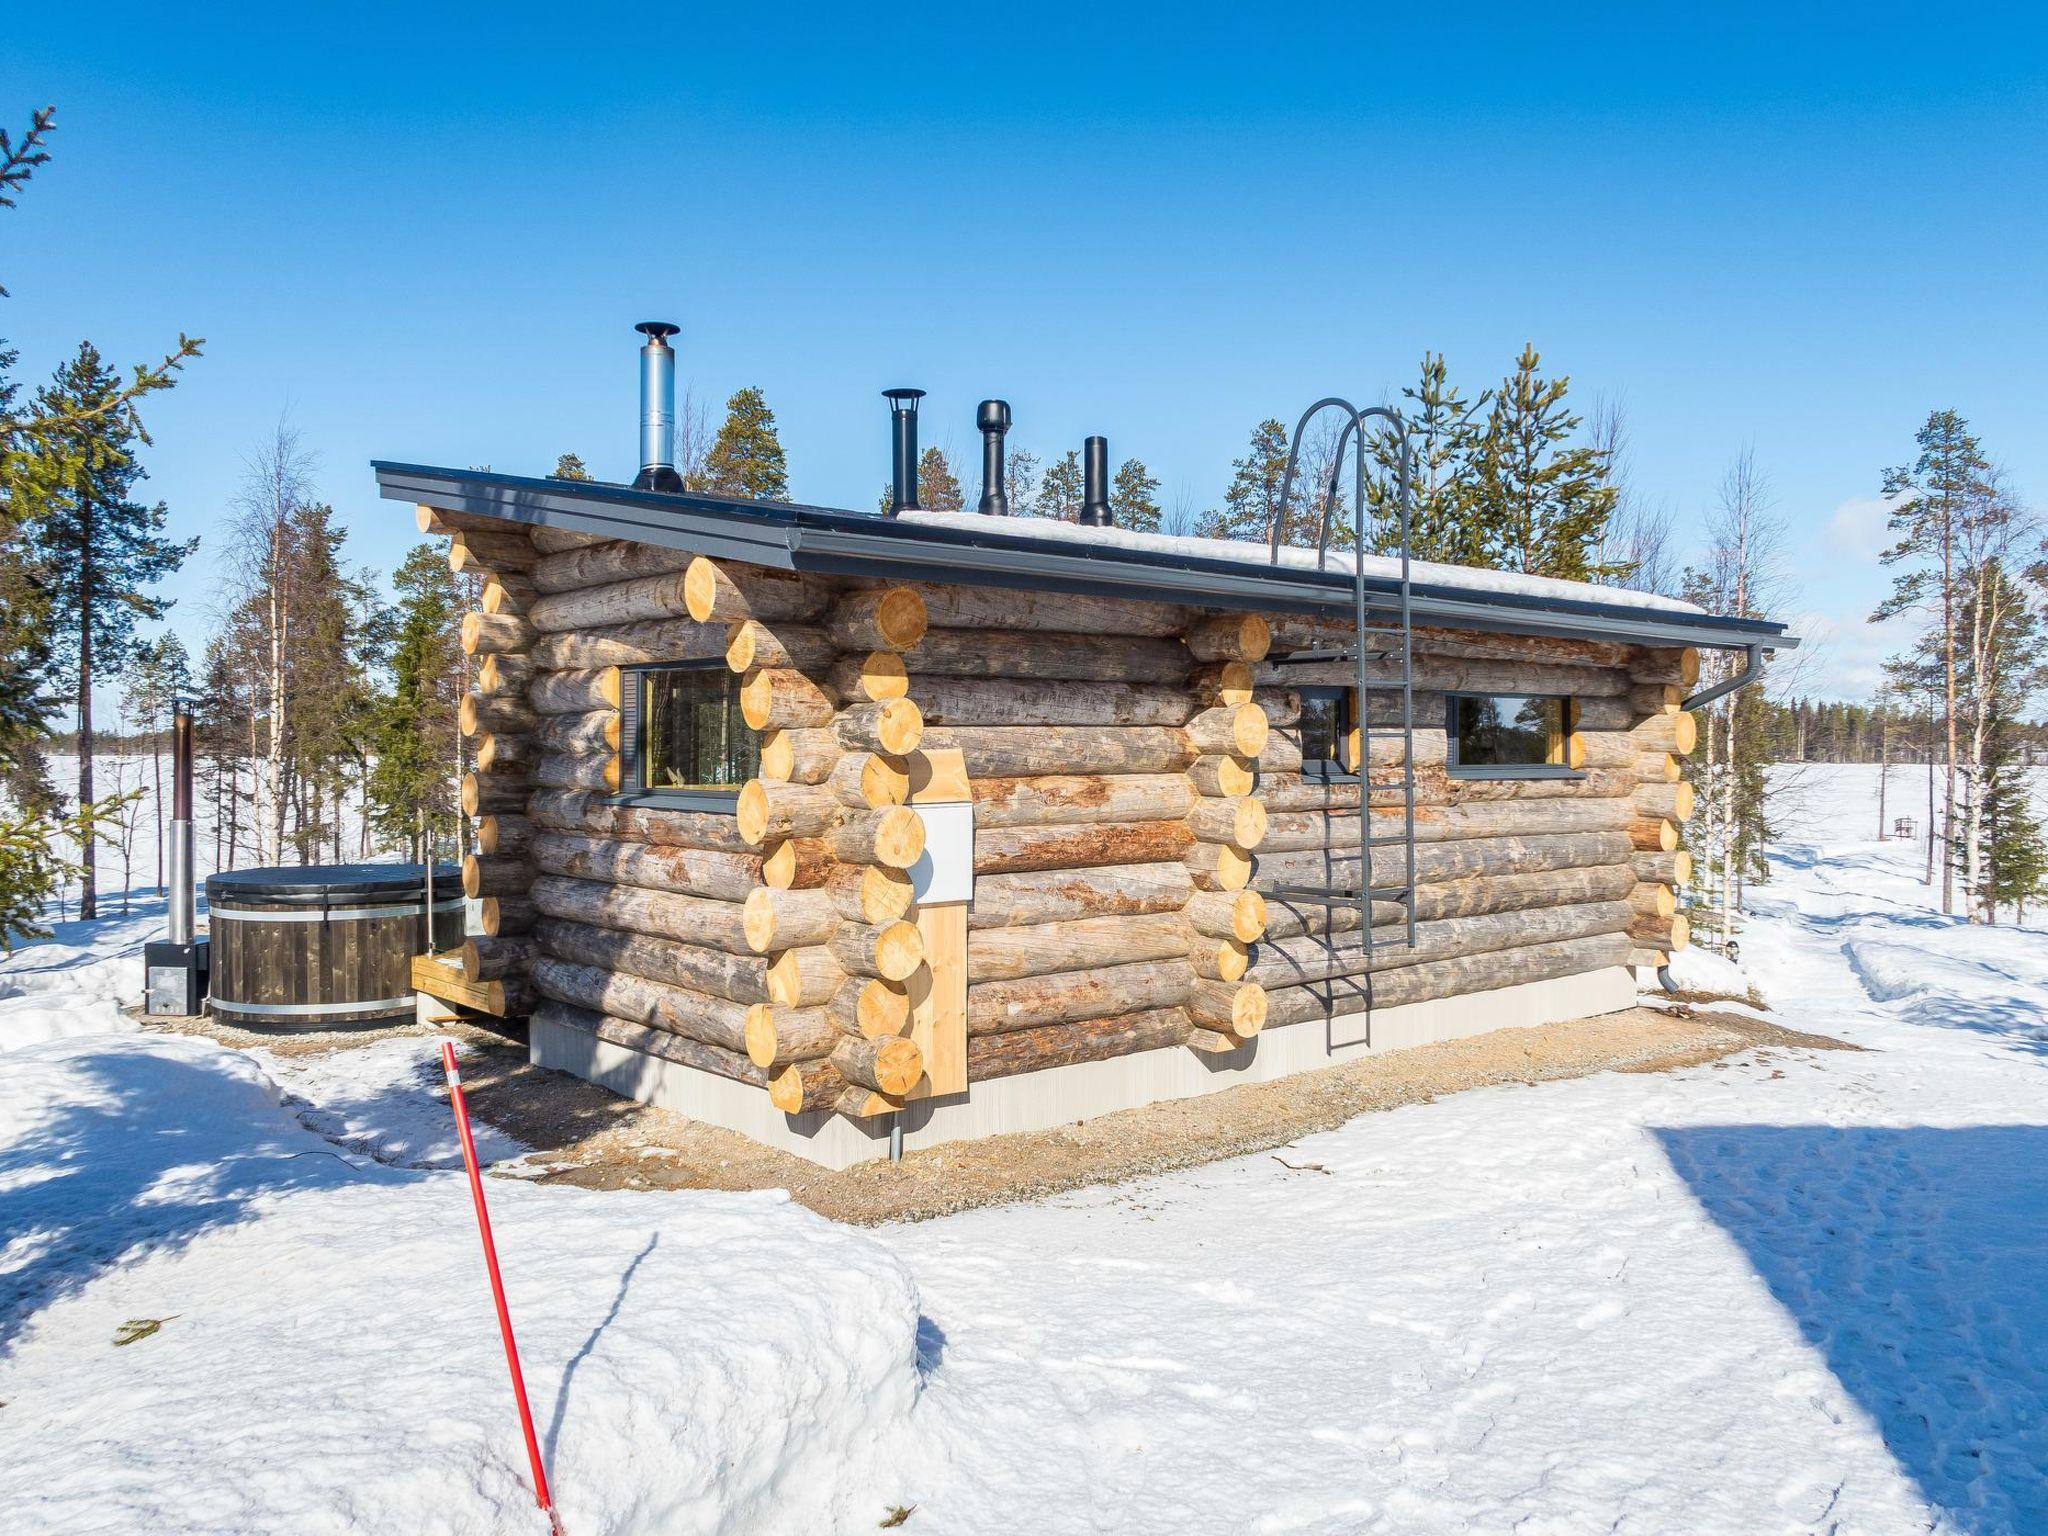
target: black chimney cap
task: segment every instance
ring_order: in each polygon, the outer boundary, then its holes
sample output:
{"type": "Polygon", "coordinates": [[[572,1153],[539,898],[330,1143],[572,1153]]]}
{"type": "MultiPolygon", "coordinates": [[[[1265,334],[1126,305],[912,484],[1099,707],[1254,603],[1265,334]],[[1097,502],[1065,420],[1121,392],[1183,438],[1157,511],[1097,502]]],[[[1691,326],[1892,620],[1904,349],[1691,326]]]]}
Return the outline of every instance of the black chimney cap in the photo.
{"type": "Polygon", "coordinates": [[[916,402],[926,396],[926,390],[915,388],[899,387],[882,391],[885,398],[897,403],[895,408],[915,411],[917,407],[916,402]]]}
{"type": "Polygon", "coordinates": [[[680,327],[672,322],[650,320],[638,323],[633,329],[658,341],[679,333],[680,327]]]}
{"type": "Polygon", "coordinates": [[[977,429],[983,432],[1005,432],[1012,426],[1012,413],[1008,402],[998,399],[980,401],[977,414],[977,429]]]}

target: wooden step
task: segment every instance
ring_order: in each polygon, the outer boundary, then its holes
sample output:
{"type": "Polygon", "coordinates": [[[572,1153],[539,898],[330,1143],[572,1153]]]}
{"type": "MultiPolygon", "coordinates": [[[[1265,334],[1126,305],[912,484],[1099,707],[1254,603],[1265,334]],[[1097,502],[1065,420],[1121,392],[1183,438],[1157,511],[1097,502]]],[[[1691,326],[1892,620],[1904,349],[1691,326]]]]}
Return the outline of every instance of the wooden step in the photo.
{"type": "Polygon", "coordinates": [[[464,978],[459,951],[442,956],[424,954],[413,957],[411,972],[412,985],[416,991],[457,1006],[497,1017],[525,1013],[524,999],[519,988],[508,989],[505,978],[471,981],[464,978]]]}

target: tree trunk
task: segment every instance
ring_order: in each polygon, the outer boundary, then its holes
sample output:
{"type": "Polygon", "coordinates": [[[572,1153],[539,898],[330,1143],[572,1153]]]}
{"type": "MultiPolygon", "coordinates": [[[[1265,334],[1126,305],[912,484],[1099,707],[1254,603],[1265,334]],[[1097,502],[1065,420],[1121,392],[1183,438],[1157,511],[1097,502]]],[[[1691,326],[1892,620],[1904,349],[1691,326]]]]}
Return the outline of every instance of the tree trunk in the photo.
{"type": "Polygon", "coordinates": [[[92,689],[93,681],[92,613],[95,599],[93,562],[94,538],[91,501],[81,498],[81,549],[79,555],[79,655],[77,689],[78,733],[78,785],[83,834],[79,854],[81,875],[80,920],[89,921],[97,918],[97,884],[96,851],[99,830],[90,818],[94,802],[92,689]]]}

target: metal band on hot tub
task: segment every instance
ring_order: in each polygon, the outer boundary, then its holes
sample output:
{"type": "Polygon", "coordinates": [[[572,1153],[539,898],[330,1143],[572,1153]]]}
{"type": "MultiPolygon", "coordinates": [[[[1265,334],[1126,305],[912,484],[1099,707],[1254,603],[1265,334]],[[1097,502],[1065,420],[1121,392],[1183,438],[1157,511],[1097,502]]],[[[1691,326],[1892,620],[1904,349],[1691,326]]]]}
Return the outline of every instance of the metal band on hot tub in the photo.
{"type": "Polygon", "coordinates": [[[216,997],[209,998],[209,1007],[216,1012],[297,1016],[385,1012],[411,1009],[415,1004],[415,995],[409,994],[403,997],[342,1003],[292,1004],[264,1004],[230,1001],[216,997]]]}
{"type": "MultiPolygon", "coordinates": [[[[422,904],[414,902],[378,907],[291,910],[247,910],[231,908],[209,909],[208,920],[307,922],[366,919],[419,915],[422,904]]],[[[436,902],[432,910],[438,913],[463,909],[467,903],[463,897],[448,901],[436,902]]]]}

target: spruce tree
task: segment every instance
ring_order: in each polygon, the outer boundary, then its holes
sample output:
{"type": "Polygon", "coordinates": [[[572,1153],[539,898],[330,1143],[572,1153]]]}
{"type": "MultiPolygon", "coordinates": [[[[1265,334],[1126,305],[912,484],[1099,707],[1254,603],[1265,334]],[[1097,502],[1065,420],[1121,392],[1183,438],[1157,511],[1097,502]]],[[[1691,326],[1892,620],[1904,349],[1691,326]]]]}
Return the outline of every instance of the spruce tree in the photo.
{"type": "MultiPolygon", "coordinates": [[[[170,605],[148,590],[181,565],[199,541],[176,543],[163,537],[169,513],[164,505],[144,506],[129,497],[144,475],[133,454],[143,434],[131,416],[113,407],[123,383],[88,342],[41,393],[38,401],[52,417],[67,417],[75,424],[62,435],[62,450],[35,525],[53,631],[53,665],[63,669],[77,709],[78,805],[82,814],[93,807],[93,689],[97,679],[118,677],[134,655],[136,620],[160,618],[170,605]]],[[[97,917],[95,838],[87,837],[81,848],[81,920],[97,917]]]]}
{"type": "MultiPolygon", "coordinates": [[[[1282,422],[1268,418],[1253,429],[1247,454],[1233,463],[1233,477],[1225,492],[1223,506],[1206,514],[1199,529],[1201,536],[1260,542],[1268,541],[1280,501],[1289,450],[1289,435],[1282,422]]],[[[1298,485],[1282,531],[1282,544],[1313,544],[1317,535],[1321,506],[1298,485]]]]}
{"type": "Polygon", "coordinates": [[[588,481],[592,478],[580,456],[573,453],[560,454],[551,473],[551,478],[576,481],[588,481]]]}
{"type": "Polygon", "coordinates": [[[2015,720],[2002,713],[1994,719],[1988,735],[1980,790],[1986,854],[1984,879],[1977,896],[1986,922],[1995,922],[2000,908],[2012,908],[2016,922],[2024,922],[2026,906],[2048,898],[2048,837],[2035,810],[2015,720]]]}
{"type": "Polygon", "coordinates": [[[703,488],[714,494],[762,500],[785,500],[788,494],[785,453],[776,432],[775,419],[759,387],[746,387],[734,393],[727,402],[727,414],[705,459],[703,488]]]}
{"type": "Polygon", "coordinates": [[[1120,464],[1113,480],[1110,496],[1112,515],[1116,526],[1147,532],[1158,532],[1161,522],[1161,508],[1157,500],[1160,482],[1150,474],[1142,461],[1131,459],[1120,464]]]}
{"type": "Polygon", "coordinates": [[[918,499],[922,510],[934,512],[956,512],[963,509],[964,499],[961,487],[943,451],[935,445],[923,450],[917,469],[918,499]]]}
{"type": "Polygon", "coordinates": [[[1614,488],[1605,483],[1603,455],[1595,448],[1570,442],[1582,421],[1567,405],[1568,377],[1543,378],[1537,349],[1528,344],[1495,394],[1479,453],[1478,514],[1489,536],[1489,565],[1522,573],[1585,581],[1597,575],[1593,558],[1615,500],[1614,488]]]}
{"type": "Polygon", "coordinates": [[[1085,478],[1078,452],[1070,450],[1045,471],[1038,486],[1034,515],[1044,518],[1077,523],[1085,489],[1085,478]]]}
{"type": "Polygon", "coordinates": [[[371,821],[386,840],[407,846],[413,859],[425,857],[419,833],[423,813],[429,824],[452,821],[456,806],[447,750],[456,733],[458,659],[457,632],[462,604],[444,556],[433,544],[416,545],[392,579],[400,598],[392,618],[388,660],[389,690],[379,701],[374,724],[374,763],[367,786],[371,821]]]}

